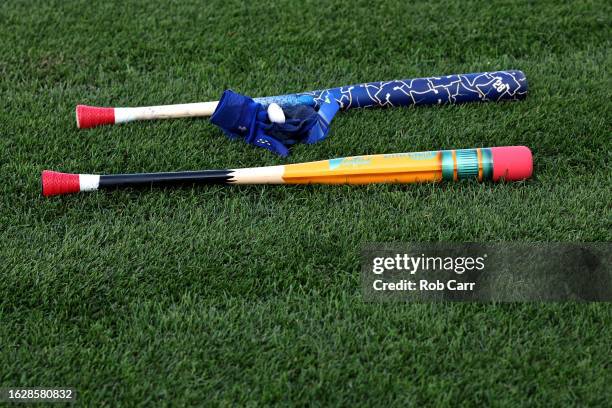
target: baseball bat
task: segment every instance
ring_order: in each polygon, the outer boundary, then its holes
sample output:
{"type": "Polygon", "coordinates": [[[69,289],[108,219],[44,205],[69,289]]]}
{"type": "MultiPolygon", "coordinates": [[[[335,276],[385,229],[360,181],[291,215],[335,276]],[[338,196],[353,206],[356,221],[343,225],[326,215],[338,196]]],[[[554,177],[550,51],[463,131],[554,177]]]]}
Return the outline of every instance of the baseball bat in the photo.
{"type": "MultiPolygon", "coordinates": [[[[527,95],[528,83],[524,73],[518,70],[501,71],[463,74],[424,78],[373,82],[307,92],[260,98],[254,100],[265,106],[274,103],[284,107],[302,104],[318,107],[326,98],[335,99],[343,110],[357,108],[447,104],[490,101],[521,100],[527,95]]],[[[76,106],[76,119],[78,128],[89,128],[101,125],[116,124],[134,121],[191,117],[210,117],[216,109],[218,101],[207,102],[143,107],[97,107],[82,105],[76,106]]]]}
{"type": "Polygon", "coordinates": [[[44,196],[49,196],[102,189],[210,184],[350,184],[439,182],[444,180],[453,181],[463,179],[519,181],[529,178],[532,173],[532,155],[530,149],[524,146],[499,147],[436,151],[413,153],[401,153],[358,156],[311,162],[263,167],[177,172],[99,175],[89,174],[69,174],[46,170],[42,172],[42,192],[44,196]]]}

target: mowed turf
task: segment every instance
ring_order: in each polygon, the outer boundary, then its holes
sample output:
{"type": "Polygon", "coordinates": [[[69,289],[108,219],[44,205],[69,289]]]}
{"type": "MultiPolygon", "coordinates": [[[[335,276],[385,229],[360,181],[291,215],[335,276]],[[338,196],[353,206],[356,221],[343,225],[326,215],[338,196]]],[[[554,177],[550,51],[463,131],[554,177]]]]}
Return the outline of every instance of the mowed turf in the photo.
{"type": "Polygon", "coordinates": [[[450,241],[609,241],[612,235],[610,158],[612,7],[605,1],[320,2],[144,1],[77,1],[5,1],[0,4],[0,374],[1,386],[68,386],[77,389],[80,402],[89,406],[272,403],[347,405],[368,402],[377,405],[553,406],[610,404],[612,312],[610,304],[367,304],[362,299],[359,280],[359,250],[367,242],[450,241]],[[204,118],[143,123],[81,131],[75,127],[75,104],[124,106],[216,100],[226,87],[255,97],[379,80],[494,70],[522,69],[528,77],[531,92],[525,102],[353,111],[338,115],[327,142],[294,148],[288,160],[226,138],[204,118]],[[186,170],[281,164],[353,155],[518,144],[531,146],[535,159],[534,180],[500,185],[469,183],[438,185],[196,187],[176,190],[116,191],[50,198],[40,196],[40,170],[94,173],[186,170]]]}

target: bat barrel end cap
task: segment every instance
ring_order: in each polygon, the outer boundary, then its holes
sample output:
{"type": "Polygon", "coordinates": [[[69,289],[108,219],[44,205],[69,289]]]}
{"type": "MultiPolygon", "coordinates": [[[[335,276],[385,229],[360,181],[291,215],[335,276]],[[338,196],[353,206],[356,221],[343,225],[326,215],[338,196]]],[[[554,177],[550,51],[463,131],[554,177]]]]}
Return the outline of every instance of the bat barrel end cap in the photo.
{"type": "Polygon", "coordinates": [[[94,127],[102,125],[115,124],[115,109],[111,107],[98,107],[83,105],[78,105],[76,108],[76,117],[77,127],[81,129],[94,127]]]}
{"type": "Polygon", "coordinates": [[[533,160],[531,150],[525,146],[508,146],[506,147],[495,147],[491,148],[493,159],[493,181],[503,180],[508,181],[518,181],[527,179],[532,176],[533,168],[533,160]]]}
{"type": "Polygon", "coordinates": [[[44,197],[80,192],[80,182],[78,174],[73,174],[57,172],[49,170],[44,170],[41,175],[42,193],[44,197]]]}

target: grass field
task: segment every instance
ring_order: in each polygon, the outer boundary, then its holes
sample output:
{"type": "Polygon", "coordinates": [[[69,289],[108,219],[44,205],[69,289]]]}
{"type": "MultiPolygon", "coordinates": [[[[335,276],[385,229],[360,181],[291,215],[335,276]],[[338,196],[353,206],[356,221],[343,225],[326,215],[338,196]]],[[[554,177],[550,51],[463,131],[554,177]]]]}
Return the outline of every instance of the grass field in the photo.
{"type": "Polygon", "coordinates": [[[593,406],[610,404],[612,315],[610,304],[364,304],[359,283],[359,251],[362,244],[377,241],[609,241],[612,234],[610,150],[612,83],[612,8],[608,1],[306,2],[146,1],[106,2],[73,1],[5,1],[0,4],[0,273],[0,374],[1,386],[69,386],[78,389],[80,402],[91,406],[149,405],[154,402],[182,404],[278,403],[336,405],[372,403],[376,405],[593,406]],[[77,103],[123,106],[215,100],[227,87],[256,97],[360,82],[513,68],[526,72],[531,92],[525,102],[355,111],[338,115],[329,140],[316,145],[295,147],[288,163],[362,154],[521,144],[533,148],[535,179],[523,183],[499,185],[471,183],[412,186],[252,186],[104,192],[47,199],[40,197],[40,170],[101,173],[181,170],[281,164],[286,162],[266,151],[230,141],[204,119],[141,123],[82,131],[75,127],[74,108],[77,103]]]}

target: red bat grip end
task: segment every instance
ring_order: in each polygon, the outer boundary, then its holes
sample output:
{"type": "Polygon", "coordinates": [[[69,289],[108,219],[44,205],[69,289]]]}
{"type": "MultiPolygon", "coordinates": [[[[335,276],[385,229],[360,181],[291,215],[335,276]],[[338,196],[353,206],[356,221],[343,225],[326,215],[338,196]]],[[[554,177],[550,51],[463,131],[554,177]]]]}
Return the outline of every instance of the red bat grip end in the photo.
{"type": "Polygon", "coordinates": [[[80,182],[78,174],[71,174],[52,171],[48,170],[44,170],[41,175],[42,191],[43,196],[49,196],[66,194],[80,192],[80,182]]]}
{"type": "Polygon", "coordinates": [[[86,128],[90,128],[102,125],[115,124],[115,115],[114,108],[108,107],[96,107],[84,105],[78,105],[76,108],[76,115],[77,127],[82,129],[86,128]]]}

